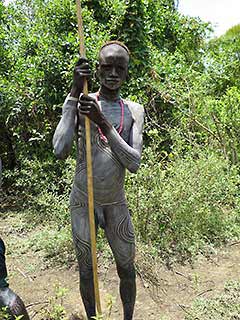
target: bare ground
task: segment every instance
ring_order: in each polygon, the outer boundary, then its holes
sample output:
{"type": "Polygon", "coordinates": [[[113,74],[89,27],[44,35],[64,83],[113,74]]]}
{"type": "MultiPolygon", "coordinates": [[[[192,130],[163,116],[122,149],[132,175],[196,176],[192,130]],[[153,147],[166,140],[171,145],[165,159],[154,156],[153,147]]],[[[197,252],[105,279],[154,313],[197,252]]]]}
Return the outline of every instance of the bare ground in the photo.
{"type": "MultiPolygon", "coordinates": [[[[139,252],[136,259],[138,268],[137,287],[137,296],[134,320],[179,320],[184,319],[185,315],[190,312],[189,308],[194,299],[201,297],[210,298],[222,292],[225,283],[230,280],[239,280],[240,258],[240,254],[239,249],[240,243],[236,242],[225,247],[209,257],[200,256],[193,265],[185,265],[175,264],[170,270],[164,265],[160,263],[155,264],[144,262],[144,256],[139,252]]],[[[56,286],[67,289],[67,293],[63,299],[63,305],[69,316],[72,312],[80,315],[84,314],[83,308],[79,294],[78,272],[75,264],[70,268],[51,268],[45,269],[42,262],[34,252],[28,252],[21,256],[11,254],[7,256],[7,261],[9,273],[9,279],[11,288],[17,292],[24,300],[32,319],[37,320],[43,319],[42,311],[50,307],[49,298],[56,296],[56,286]]],[[[114,300],[113,307],[111,313],[111,320],[117,320],[122,319],[122,309],[118,291],[118,278],[116,274],[115,265],[112,263],[105,264],[100,261],[99,270],[100,292],[103,310],[107,310],[107,304],[109,294],[114,300]]],[[[0,220],[0,234],[7,244],[12,235],[8,228],[6,220],[0,220]]],[[[21,234],[14,236],[16,241],[21,238],[21,234]]]]}

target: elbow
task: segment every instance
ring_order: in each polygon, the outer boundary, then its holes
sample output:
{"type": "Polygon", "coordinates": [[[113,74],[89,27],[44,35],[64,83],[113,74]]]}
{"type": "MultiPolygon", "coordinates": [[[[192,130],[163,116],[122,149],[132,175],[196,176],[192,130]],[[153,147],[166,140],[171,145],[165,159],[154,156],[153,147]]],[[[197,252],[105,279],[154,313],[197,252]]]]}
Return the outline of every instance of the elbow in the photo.
{"type": "Polygon", "coordinates": [[[68,153],[61,151],[63,152],[57,151],[59,150],[54,149],[54,155],[55,155],[57,159],[61,160],[65,160],[68,156],[68,153]]]}
{"type": "Polygon", "coordinates": [[[135,162],[130,165],[129,165],[128,169],[130,172],[135,174],[138,170],[140,166],[140,160],[136,162],[135,162]]]}
{"type": "Polygon", "coordinates": [[[54,153],[57,159],[61,160],[65,160],[69,155],[71,151],[73,139],[73,135],[74,131],[72,131],[72,130],[66,133],[65,131],[63,132],[60,131],[60,132],[56,130],[56,131],[53,137],[52,143],[54,151],[54,153]]]}
{"type": "Polygon", "coordinates": [[[130,172],[135,174],[138,170],[140,166],[141,158],[141,154],[139,152],[135,152],[134,156],[131,159],[128,163],[127,168],[130,172]]]}
{"type": "Polygon", "coordinates": [[[68,156],[69,154],[68,150],[59,144],[58,143],[54,144],[53,142],[53,149],[54,155],[55,155],[57,159],[61,160],[65,160],[68,156]]]}

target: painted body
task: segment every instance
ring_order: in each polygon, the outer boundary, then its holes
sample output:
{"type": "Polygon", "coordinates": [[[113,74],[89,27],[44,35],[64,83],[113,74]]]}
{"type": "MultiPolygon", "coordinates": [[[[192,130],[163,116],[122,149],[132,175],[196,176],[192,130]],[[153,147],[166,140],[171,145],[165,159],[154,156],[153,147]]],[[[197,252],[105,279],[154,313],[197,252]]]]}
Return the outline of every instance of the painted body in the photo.
{"type": "MultiPolygon", "coordinates": [[[[141,105],[120,98],[119,91],[122,83],[126,78],[127,73],[128,57],[126,50],[118,45],[114,44],[107,46],[100,51],[100,64],[98,70],[100,82],[100,91],[96,93],[81,97],[78,104],[71,99],[80,95],[83,85],[73,86],[71,93],[66,99],[63,108],[63,114],[54,135],[53,143],[56,156],[61,159],[65,159],[70,153],[74,137],[76,135],[77,149],[77,160],[74,181],[70,198],[70,206],[72,222],[72,231],[79,265],[80,277],[80,290],[88,318],[96,315],[92,277],[92,270],[87,198],[87,172],[84,115],[89,117],[91,121],[91,138],[93,169],[94,207],[97,226],[103,227],[107,238],[114,255],[120,280],[120,292],[123,304],[124,314],[124,320],[132,320],[136,293],[134,261],[135,251],[134,232],[124,193],[124,186],[125,170],[127,169],[131,172],[136,172],[140,164],[142,145],[142,134],[144,111],[141,105]]],[[[81,82],[81,77],[88,76],[88,68],[82,63],[79,69],[80,78],[78,82],[75,75],[74,83],[81,82]]]]}
{"type": "MultiPolygon", "coordinates": [[[[95,201],[97,205],[122,204],[126,202],[124,192],[124,188],[125,168],[128,167],[130,171],[135,172],[139,166],[141,152],[140,148],[142,144],[139,144],[139,150],[131,148],[131,136],[133,139],[137,135],[136,120],[140,108],[141,112],[143,107],[133,102],[123,101],[124,114],[123,129],[120,136],[118,131],[121,121],[121,108],[119,103],[119,99],[116,101],[108,101],[100,97],[99,105],[104,116],[113,126],[107,138],[107,143],[102,138],[97,126],[92,122],[91,129],[91,139],[93,166],[93,174],[94,196],[95,201]]],[[[87,197],[87,173],[85,135],[85,120],[83,116],[79,116],[79,127],[77,143],[77,161],[74,182],[74,190],[80,190],[77,198],[82,199],[87,197]]],[[[71,197],[71,202],[75,200],[71,197]]],[[[90,96],[96,97],[96,94],[90,96]]]]}

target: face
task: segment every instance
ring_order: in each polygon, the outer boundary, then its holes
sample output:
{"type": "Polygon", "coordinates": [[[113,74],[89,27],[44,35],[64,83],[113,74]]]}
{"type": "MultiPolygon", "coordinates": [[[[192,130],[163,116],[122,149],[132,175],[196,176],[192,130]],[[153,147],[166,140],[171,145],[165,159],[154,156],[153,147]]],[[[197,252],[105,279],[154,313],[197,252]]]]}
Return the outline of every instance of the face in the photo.
{"type": "Polygon", "coordinates": [[[129,56],[125,49],[120,46],[116,44],[110,44],[103,48],[100,53],[99,60],[98,75],[101,85],[110,90],[116,90],[120,88],[122,84],[126,79],[128,72],[128,68],[129,56]]]}

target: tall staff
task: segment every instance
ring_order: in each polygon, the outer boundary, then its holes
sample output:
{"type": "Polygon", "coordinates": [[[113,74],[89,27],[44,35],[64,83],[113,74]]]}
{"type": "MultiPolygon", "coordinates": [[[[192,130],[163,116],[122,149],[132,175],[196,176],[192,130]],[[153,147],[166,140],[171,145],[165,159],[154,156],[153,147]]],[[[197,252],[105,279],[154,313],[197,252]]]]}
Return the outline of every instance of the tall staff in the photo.
{"type": "MultiPolygon", "coordinates": [[[[92,259],[93,269],[93,276],[95,299],[98,314],[100,315],[102,314],[101,309],[99,289],[97,270],[97,266],[96,243],[96,239],[94,211],[93,186],[92,167],[91,142],[90,120],[86,115],[85,118],[86,142],[86,148],[87,170],[88,194],[89,221],[90,228],[91,246],[92,259]]],[[[86,55],[84,41],[83,23],[82,16],[81,4],[80,0],[76,0],[77,9],[78,29],[78,33],[80,42],[80,46],[79,50],[80,52],[80,56],[85,57],[86,55]]],[[[84,80],[83,93],[88,96],[88,85],[86,77],[84,80]]]]}

